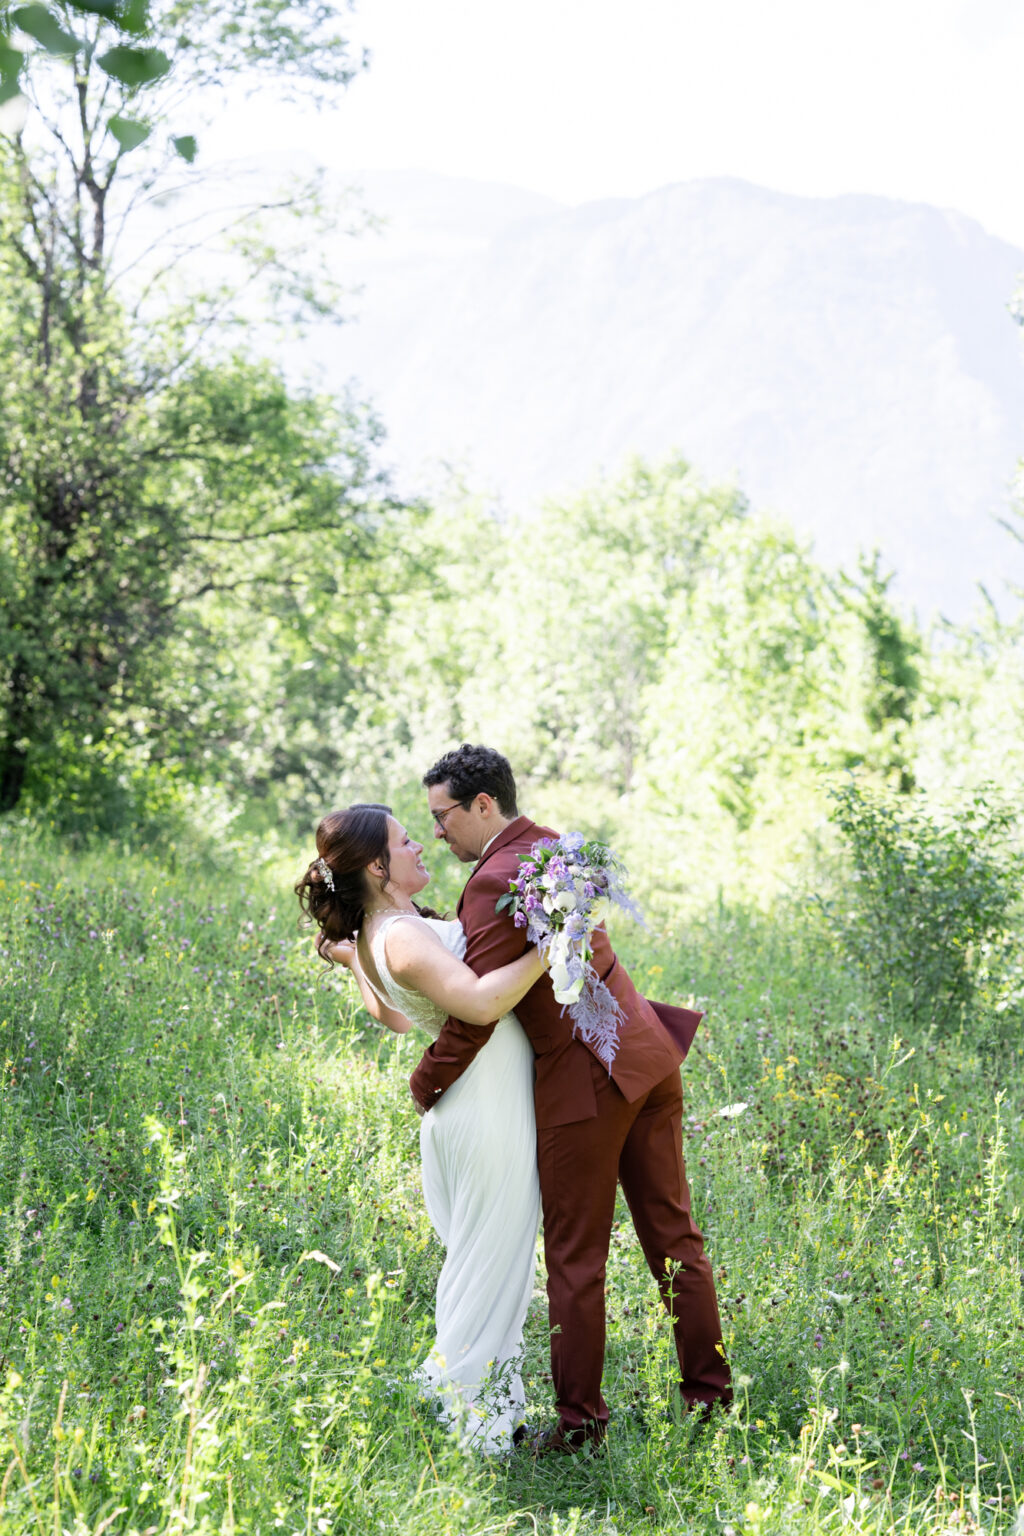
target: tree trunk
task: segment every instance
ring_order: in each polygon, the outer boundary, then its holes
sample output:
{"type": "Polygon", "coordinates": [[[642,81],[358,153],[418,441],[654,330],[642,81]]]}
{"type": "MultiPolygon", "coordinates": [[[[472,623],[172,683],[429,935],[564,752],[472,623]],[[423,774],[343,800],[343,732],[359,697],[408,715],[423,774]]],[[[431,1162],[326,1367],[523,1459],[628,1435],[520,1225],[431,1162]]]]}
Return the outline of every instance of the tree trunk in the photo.
{"type": "Polygon", "coordinates": [[[16,808],[20,800],[27,768],[28,756],[25,746],[16,741],[11,735],[0,746],[0,813],[5,813],[16,808]]]}
{"type": "Polygon", "coordinates": [[[28,678],[20,662],[16,662],[12,672],[5,733],[0,740],[0,813],[5,813],[15,808],[19,803],[25,779],[28,761],[28,748],[26,742],[26,714],[28,678]]]}

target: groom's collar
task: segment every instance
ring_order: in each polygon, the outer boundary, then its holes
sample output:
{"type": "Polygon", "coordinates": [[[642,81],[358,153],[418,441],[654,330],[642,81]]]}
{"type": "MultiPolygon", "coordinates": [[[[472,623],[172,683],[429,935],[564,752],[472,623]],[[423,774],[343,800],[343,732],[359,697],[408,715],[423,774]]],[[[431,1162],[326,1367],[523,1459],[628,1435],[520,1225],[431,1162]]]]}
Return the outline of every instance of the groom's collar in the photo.
{"type": "Polygon", "coordinates": [[[522,836],[534,825],[530,819],[524,816],[519,816],[509,823],[486,844],[474,868],[473,874],[480,868],[487,859],[511,842],[522,836]]]}

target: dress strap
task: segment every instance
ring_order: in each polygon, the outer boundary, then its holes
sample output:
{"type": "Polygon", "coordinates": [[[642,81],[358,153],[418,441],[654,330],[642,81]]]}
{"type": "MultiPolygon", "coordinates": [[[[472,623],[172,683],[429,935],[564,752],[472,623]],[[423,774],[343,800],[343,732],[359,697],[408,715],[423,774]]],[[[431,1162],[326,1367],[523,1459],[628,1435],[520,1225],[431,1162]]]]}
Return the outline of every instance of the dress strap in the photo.
{"type": "Polygon", "coordinates": [[[372,988],[387,1005],[393,1007],[397,1006],[395,995],[399,997],[406,989],[400,987],[392,975],[387,963],[385,946],[386,932],[399,919],[410,917],[416,917],[416,913],[398,912],[383,916],[376,927],[372,937],[370,948],[380,979],[392,997],[384,997],[376,987],[372,988]]]}

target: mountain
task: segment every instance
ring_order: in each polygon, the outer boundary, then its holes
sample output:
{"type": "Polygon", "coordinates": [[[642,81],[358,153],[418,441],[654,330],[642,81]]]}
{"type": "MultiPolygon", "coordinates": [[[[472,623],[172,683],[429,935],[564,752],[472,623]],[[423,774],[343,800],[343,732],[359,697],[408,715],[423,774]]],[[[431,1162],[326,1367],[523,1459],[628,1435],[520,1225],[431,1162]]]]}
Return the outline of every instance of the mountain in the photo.
{"type": "Polygon", "coordinates": [[[721,178],[669,186],[645,196],[565,207],[521,190],[410,172],[361,177],[366,203],[383,219],[379,230],[331,252],[343,280],[361,285],[354,324],[309,338],[302,354],[338,386],[351,377],[377,401],[402,483],[418,486],[431,464],[456,462],[510,506],[534,507],[618,466],[632,452],[654,457],[679,449],[707,478],[735,477],[754,504],[792,519],[826,562],[853,561],[858,549],[878,546],[897,571],[901,593],[922,611],[963,617],[981,580],[996,592],[1015,561],[1024,582],[1022,551],[994,521],[1006,510],[1015,462],[1024,452],[1024,349],[1008,308],[1024,266],[1024,254],[957,213],[873,197],[801,198],[721,178]]]}

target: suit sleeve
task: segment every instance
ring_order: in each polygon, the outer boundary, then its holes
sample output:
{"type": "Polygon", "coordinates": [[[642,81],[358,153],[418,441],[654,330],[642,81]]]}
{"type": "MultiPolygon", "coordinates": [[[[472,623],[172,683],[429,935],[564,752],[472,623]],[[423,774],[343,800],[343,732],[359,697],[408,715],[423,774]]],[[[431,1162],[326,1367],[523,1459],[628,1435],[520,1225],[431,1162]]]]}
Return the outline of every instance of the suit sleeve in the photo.
{"type": "MultiPolygon", "coordinates": [[[[491,860],[471,881],[464,896],[462,911],[467,934],[466,964],[480,977],[522,956],[527,946],[523,931],[516,928],[509,916],[495,913],[495,903],[508,889],[508,873],[491,867],[497,860],[491,860]]],[[[471,1026],[449,1016],[437,1038],[425,1052],[409,1082],[414,1100],[424,1109],[429,1109],[464,1072],[493,1032],[494,1025],[471,1026]]]]}

